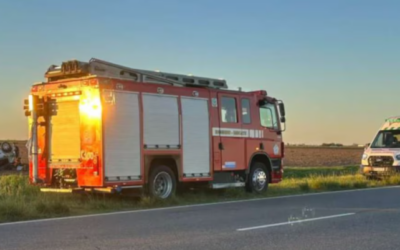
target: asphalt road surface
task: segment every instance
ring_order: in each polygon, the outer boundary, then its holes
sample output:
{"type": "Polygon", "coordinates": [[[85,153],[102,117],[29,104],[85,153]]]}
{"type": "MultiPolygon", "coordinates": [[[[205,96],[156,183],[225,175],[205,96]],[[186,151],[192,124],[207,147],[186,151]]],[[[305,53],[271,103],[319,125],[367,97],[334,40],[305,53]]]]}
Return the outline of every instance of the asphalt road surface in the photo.
{"type": "Polygon", "coordinates": [[[78,250],[121,249],[164,249],[217,250],[230,249],[301,249],[310,250],[349,249],[353,250],[386,249],[400,249],[400,187],[378,189],[280,198],[266,199],[251,201],[185,207],[91,216],[18,223],[0,224],[0,250],[29,249],[51,250],[62,249],[78,250]]]}

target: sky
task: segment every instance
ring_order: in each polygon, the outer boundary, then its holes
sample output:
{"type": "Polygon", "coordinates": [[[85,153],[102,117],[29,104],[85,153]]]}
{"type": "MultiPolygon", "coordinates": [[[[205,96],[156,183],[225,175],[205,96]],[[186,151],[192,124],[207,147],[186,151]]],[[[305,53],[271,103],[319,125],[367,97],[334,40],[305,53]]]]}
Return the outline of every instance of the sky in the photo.
{"type": "Polygon", "coordinates": [[[27,1],[19,0],[7,1],[0,1],[0,105],[2,113],[0,121],[0,139],[27,139],[27,121],[23,113],[23,99],[27,97],[31,84],[44,80],[44,73],[50,65],[71,59],[86,61],[94,57],[137,68],[220,78],[226,78],[228,85],[248,89],[265,89],[268,94],[284,101],[286,109],[287,128],[283,135],[284,141],[291,143],[319,144],[324,143],[364,144],[371,140],[386,117],[400,114],[400,53],[400,0],[339,0],[331,1],[309,0],[250,0],[246,1],[232,0],[134,0],[104,1],[87,0],[51,1],[43,0],[27,1]]]}

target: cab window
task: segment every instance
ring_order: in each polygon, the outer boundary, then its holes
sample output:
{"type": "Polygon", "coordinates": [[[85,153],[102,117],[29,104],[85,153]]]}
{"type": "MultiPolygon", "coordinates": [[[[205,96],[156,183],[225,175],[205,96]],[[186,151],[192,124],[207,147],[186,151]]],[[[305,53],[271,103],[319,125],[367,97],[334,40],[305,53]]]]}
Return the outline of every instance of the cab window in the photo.
{"type": "Polygon", "coordinates": [[[250,100],[246,98],[242,98],[244,99],[241,99],[242,117],[242,123],[246,124],[250,124],[251,123],[250,106],[250,100]]]}
{"type": "Polygon", "coordinates": [[[236,123],[238,122],[236,106],[236,99],[233,97],[222,97],[221,102],[221,118],[222,122],[227,123],[236,123]]]}
{"type": "Polygon", "coordinates": [[[259,110],[260,112],[260,118],[261,126],[272,129],[279,129],[278,124],[278,120],[276,107],[275,105],[270,103],[267,103],[262,106],[261,105],[259,110]]]}

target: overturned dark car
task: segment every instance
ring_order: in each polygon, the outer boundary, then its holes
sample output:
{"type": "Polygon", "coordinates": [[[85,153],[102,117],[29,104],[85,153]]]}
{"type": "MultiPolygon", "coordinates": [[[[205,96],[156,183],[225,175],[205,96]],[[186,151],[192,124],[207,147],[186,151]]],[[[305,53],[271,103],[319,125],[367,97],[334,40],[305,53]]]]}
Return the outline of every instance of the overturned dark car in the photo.
{"type": "Polygon", "coordinates": [[[14,143],[6,141],[2,142],[0,142],[0,174],[2,170],[3,171],[14,170],[21,171],[24,169],[21,165],[19,152],[19,148],[14,143]]]}

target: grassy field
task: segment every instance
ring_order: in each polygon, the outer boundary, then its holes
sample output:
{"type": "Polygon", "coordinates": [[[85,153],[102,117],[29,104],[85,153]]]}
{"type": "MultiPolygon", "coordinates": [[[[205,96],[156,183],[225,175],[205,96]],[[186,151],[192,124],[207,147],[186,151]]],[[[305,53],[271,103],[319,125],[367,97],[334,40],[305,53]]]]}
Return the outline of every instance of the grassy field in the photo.
{"type": "Polygon", "coordinates": [[[298,167],[286,168],[284,181],[278,184],[270,185],[268,190],[265,194],[261,195],[248,194],[241,189],[213,190],[206,190],[188,191],[168,201],[158,201],[147,197],[137,198],[123,196],[95,195],[84,194],[80,195],[42,193],[35,187],[29,185],[26,176],[18,175],[0,177],[0,222],[5,222],[44,218],[116,211],[151,208],[178,205],[182,205],[241,199],[247,199],[265,197],[269,197],[312,192],[330,191],[361,188],[375,187],[400,184],[400,176],[394,176],[388,179],[380,181],[370,181],[357,174],[357,167],[314,167],[310,168],[298,167]]]}

